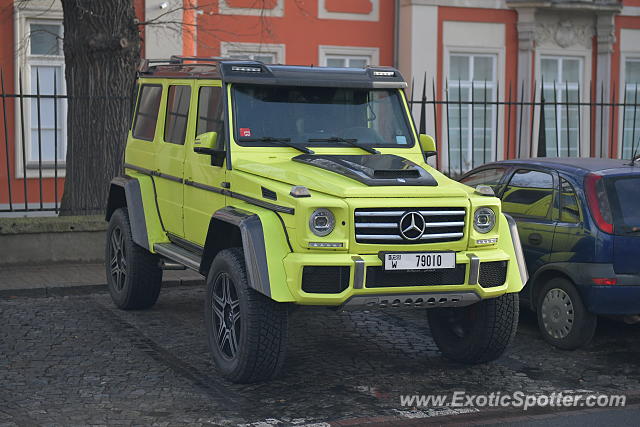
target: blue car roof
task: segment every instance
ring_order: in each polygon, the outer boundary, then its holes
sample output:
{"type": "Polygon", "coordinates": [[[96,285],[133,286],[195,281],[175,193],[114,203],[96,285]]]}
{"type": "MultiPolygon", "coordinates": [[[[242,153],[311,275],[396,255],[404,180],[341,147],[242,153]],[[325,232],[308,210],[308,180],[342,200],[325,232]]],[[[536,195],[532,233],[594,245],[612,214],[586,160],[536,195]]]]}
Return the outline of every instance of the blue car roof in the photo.
{"type": "Polygon", "coordinates": [[[525,166],[535,166],[551,168],[573,174],[580,175],[585,175],[589,173],[596,172],[602,175],[609,175],[633,172],[640,172],[640,162],[636,161],[635,166],[631,166],[629,159],[617,159],[562,157],[556,158],[535,158],[525,159],[507,160],[495,162],[493,164],[512,165],[516,166],[520,165],[525,166]]]}

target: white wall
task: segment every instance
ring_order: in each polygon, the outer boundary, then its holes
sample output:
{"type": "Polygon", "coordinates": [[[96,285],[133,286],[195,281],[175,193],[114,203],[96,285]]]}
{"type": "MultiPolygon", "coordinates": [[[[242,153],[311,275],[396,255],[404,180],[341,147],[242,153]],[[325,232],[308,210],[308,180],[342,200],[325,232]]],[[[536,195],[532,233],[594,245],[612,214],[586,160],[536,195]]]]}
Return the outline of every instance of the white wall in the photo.
{"type": "Polygon", "coordinates": [[[183,43],[182,26],[175,23],[182,22],[183,14],[182,8],[183,4],[183,0],[146,0],[145,5],[145,17],[146,21],[151,21],[158,18],[159,25],[150,24],[145,26],[145,57],[149,59],[163,59],[168,58],[172,55],[181,55],[183,51],[183,43]],[[166,2],[167,7],[163,9],[160,6],[166,2]],[[173,23],[161,23],[164,22],[170,21],[173,23]]]}

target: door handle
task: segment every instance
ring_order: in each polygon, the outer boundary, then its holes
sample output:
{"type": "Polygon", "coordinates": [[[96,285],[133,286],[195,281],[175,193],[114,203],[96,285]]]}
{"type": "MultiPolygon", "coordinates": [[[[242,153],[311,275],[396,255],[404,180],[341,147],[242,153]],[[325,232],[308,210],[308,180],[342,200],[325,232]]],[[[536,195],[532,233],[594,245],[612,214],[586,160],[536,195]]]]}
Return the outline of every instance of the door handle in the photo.
{"type": "Polygon", "coordinates": [[[529,235],[528,240],[532,245],[540,245],[542,242],[542,236],[538,233],[533,233],[529,235]]]}

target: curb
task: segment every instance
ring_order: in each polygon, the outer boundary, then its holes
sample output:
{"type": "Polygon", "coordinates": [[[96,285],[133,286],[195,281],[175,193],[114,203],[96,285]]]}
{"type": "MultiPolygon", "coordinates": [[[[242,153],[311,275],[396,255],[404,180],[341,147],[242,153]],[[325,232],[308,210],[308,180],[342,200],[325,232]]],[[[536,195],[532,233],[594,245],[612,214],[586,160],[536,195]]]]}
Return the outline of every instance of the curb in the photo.
{"type": "MultiPolygon", "coordinates": [[[[99,293],[104,293],[108,292],[107,283],[102,284],[92,284],[69,286],[47,286],[25,289],[0,289],[0,299],[29,298],[36,298],[59,297],[79,295],[85,295],[99,293]]],[[[168,280],[162,282],[162,288],[187,287],[202,285],[204,284],[204,279],[181,279],[177,280],[168,280]]]]}

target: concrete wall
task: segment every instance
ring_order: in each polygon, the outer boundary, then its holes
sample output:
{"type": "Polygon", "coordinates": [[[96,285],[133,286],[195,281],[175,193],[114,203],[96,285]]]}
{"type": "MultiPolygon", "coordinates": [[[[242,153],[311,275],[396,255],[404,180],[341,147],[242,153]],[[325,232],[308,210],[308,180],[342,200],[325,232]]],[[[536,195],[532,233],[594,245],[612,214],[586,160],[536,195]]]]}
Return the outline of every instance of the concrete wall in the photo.
{"type": "Polygon", "coordinates": [[[19,265],[35,265],[61,262],[65,263],[102,262],[104,258],[104,241],[107,224],[102,216],[91,216],[89,217],[54,217],[32,218],[8,218],[0,219],[0,266],[19,265]]]}

